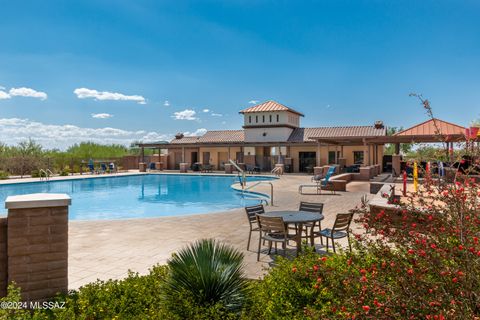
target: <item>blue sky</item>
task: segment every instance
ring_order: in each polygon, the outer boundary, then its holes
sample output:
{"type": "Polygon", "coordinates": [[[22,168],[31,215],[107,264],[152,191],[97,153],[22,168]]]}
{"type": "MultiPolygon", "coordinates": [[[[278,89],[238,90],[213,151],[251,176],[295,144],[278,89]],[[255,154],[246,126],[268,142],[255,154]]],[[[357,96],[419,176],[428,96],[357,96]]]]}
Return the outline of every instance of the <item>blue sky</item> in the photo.
{"type": "Polygon", "coordinates": [[[369,125],[380,119],[390,126],[409,126],[424,120],[425,116],[416,99],[408,97],[409,92],[418,92],[430,99],[436,116],[463,125],[480,116],[480,1],[211,1],[20,1],[1,1],[0,17],[0,140],[13,142],[31,137],[50,147],[62,147],[80,140],[126,143],[132,139],[166,139],[176,132],[202,133],[206,129],[240,129],[242,119],[237,112],[253,101],[276,100],[305,113],[302,126],[369,125]]]}

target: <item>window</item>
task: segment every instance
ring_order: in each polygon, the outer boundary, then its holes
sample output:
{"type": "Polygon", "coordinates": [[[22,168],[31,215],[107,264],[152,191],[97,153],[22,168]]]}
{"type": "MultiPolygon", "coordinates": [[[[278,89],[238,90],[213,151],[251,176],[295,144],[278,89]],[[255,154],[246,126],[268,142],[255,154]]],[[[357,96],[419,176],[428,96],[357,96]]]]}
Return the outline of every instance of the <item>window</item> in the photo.
{"type": "Polygon", "coordinates": [[[258,116],[256,116],[256,123],[258,123],[258,116]]]}
{"type": "Polygon", "coordinates": [[[250,115],[249,117],[249,123],[253,122],[252,121],[252,117],[250,115]]]}
{"type": "Polygon", "coordinates": [[[263,115],[262,118],[262,122],[265,123],[265,115],[263,115]]]}
{"type": "Polygon", "coordinates": [[[271,124],[272,120],[272,115],[269,115],[269,121],[271,124]]]}
{"type": "Polygon", "coordinates": [[[354,151],[353,154],[354,160],[354,164],[363,164],[364,158],[364,152],[362,151],[354,151]]]}
{"type": "Polygon", "coordinates": [[[276,117],[276,121],[279,122],[279,115],[277,113],[276,117]]]}

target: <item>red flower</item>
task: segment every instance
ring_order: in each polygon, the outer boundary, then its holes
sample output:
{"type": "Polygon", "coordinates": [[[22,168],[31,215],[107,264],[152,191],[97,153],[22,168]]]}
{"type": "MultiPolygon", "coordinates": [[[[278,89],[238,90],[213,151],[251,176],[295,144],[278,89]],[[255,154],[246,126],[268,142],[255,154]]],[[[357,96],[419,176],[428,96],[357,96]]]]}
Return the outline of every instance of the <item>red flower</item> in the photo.
{"type": "Polygon", "coordinates": [[[413,269],[408,269],[407,272],[409,275],[413,275],[414,272],[413,269]]]}
{"type": "Polygon", "coordinates": [[[370,308],[368,305],[364,305],[366,306],[362,306],[362,308],[367,314],[369,312],[370,308]]]}
{"type": "Polygon", "coordinates": [[[473,240],[475,244],[478,244],[478,237],[473,237],[473,240]]]}
{"type": "Polygon", "coordinates": [[[364,276],[362,276],[360,280],[362,282],[367,282],[367,278],[364,276]]]}
{"type": "Polygon", "coordinates": [[[314,271],[318,271],[319,267],[316,265],[314,265],[313,268],[314,271]]]}
{"type": "Polygon", "coordinates": [[[327,257],[322,257],[321,259],[324,263],[327,259],[327,257]]]}
{"type": "Polygon", "coordinates": [[[452,282],[456,283],[457,281],[458,283],[458,278],[454,277],[452,280],[452,282]]]}
{"type": "Polygon", "coordinates": [[[295,267],[293,267],[292,270],[293,273],[296,273],[297,272],[297,268],[295,267]]]}
{"type": "Polygon", "coordinates": [[[368,272],[364,269],[361,269],[360,271],[361,275],[362,273],[363,275],[367,273],[368,272]]]}
{"type": "Polygon", "coordinates": [[[408,254],[414,255],[413,254],[416,252],[414,250],[410,249],[408,250],[408,254]]]}

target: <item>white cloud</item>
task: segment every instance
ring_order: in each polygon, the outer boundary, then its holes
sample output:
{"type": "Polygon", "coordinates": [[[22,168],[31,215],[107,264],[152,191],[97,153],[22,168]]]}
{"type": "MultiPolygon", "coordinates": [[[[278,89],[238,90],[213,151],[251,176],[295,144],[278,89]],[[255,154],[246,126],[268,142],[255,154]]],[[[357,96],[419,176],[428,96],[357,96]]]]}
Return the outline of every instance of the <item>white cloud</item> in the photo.
{"type": "Polygon", "coordinates": [[[208,130],[204,128],[200,128],[195,131],[191,133],[192,132],[185,132],[184,135],[187,136],[200,136],[204,135],[207,131],[208,130]]]}
{"type": "Polygon", "coordinates": [[[206,113],[210,112],[210,109],[204,109],[202,110],[205,114],[206,113]]]}
{"type": "Polygon", "coordinates": [[[247,103],[252,104],[258,104],[259,101],[257,100],[251,100],[247,103]]]}
{"type": "Polygon", "coordinates": [[[167,100],[165,100],[163,105],[166,107],[169,107],[170,106],[170,102],[167,100]]]}
{"type": "Polygon", "coordinates": [[[7,92],[3,91],[0,88],[0,100],[10,99],[11,97],[7,92]]]}
{"type": "Polygon", "coordinates": [[[74,92],[80,100],[81,99],[94,98],[95,100],[99,100],[134,101],[140,104],[146,104],[146,100],[143,96],[137,95],[125,95],[121,93],[112,92],[104,91],[100,92],[96,90],[85,88],[78,88],[74,90],[74,92]]]}
{"type": "Polygon", "coordinates": [[[103,144],[109,144],[113,143],[117,144],[128,145],[134,141],[143,141],[148,142],[164,140],[169,141],[175,136],[172,134],[162,134],[155,132],[148,132],[143,130],[137,131],[132,131],[109,127],[99,128],[88,128],[71,125],[55,125],[32,121],[28,119],[10,118],[4,118],[0,120],[0,140],[13,145],[31,138],[40,143],[47,148],[56,148],[65,149],[75,143],[86,141],[90,141],[103,144]]]}
{"type": "Polygon", "coordinates": [[[197,120],[196,116],[195,118],[196,113],[194,110],[190,109],[185,109],[185,110],[177,112],[174,112],[174,114],[172,117],[177,120],[197,120]]]}
{"type": "Polygon", "coordinates": [[[221,117],[224,115],[217,113],[212,113],[211,116],[217,117],[221,117]]]}
{"type": "Polygon", "coordinates": [[[99,113],[97,114],[93,113],[91,114],[92,118],[103,119],[105,119],[113,117],[113,115],[112,114],[104,113],[99,113]]]}
{"type": "Polygon", "coordinates": [[[33,89],[24,87],[16,88],[11,88],[8,92],[4,91],[6,88],[2,86],[0,86],[0,100],[10,99],[17,96],[24,97],[28,97],[37,98],[41,100],[46,100],[48,96],[45,92],[37,91],[33,89]]]}
{"type": "Polygon", "coordinates": [[[37,91],[33,89],[24,87],[20,87],[22,88],[11,88],[9,91],[9,95],[13,97],[13,96],[17,96],[28,97],[37,98],[41,100],[45,100],[47,99],[47,95],[45,92],[37,91]]]}

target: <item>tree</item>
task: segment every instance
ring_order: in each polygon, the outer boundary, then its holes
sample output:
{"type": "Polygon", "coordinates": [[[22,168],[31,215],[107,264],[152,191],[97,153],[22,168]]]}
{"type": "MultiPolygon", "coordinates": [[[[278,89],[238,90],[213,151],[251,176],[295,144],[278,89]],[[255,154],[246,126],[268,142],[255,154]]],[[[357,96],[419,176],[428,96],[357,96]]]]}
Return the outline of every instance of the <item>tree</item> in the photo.
{"type": "MultiPolygon", "coordinates": [[[[413,147],[413,143],[403,143],[401,144],[400,145],[400,150],[402,154],[406,154],[410,152],[411,151],[413,147]]],[[[387,136],[392,136],[396,133],[403,131],[403,127],[388,127],[387,130],[387,136]]],[[[395,154],[395,144],[386,144],[384,154],[389,155],[395,154]]]]}

